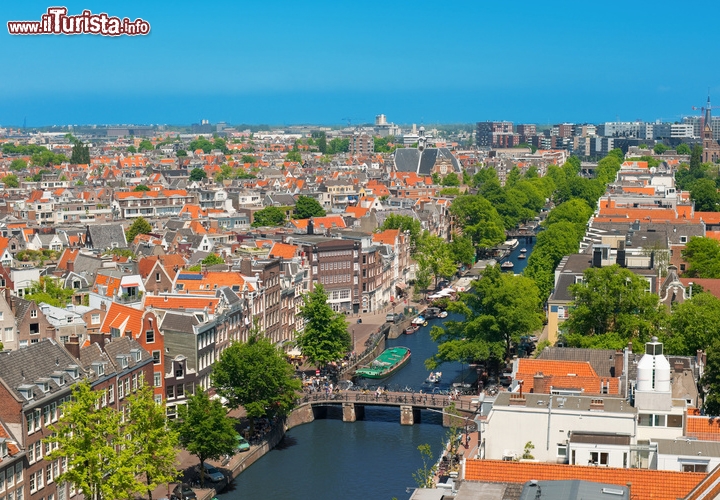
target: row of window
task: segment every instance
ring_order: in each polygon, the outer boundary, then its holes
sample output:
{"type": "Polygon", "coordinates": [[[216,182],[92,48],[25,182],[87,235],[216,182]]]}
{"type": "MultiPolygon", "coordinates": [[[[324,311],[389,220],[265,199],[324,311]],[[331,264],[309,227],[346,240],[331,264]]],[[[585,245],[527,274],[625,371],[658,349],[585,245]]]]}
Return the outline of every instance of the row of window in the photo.
{"type": "Polygon", "coordinates": [[[66,401],[70,401],[71,397],[67,396],[45,406],[41,409],[37,408],[30,411],[26,414],[27,430],[28,435],[42,429],[43,424],[47,426],[52,423],[57,422],[58,418],[58,415],[63,416],[63,405],[66,401]]]}
{"type": "Polygon", "coordinates": [[[4,470],[0,471],[0,493],[3,492],[17,484],[21,483],[23,480],[23,463],[18,463],[14,465],[14,469],[12,466],[4,470]]]}
{"type": "MultiPolygon", "coordinates": [[[[350,283],[351,279],[351,275],[347,274],[343,274],[341,275],[322,275],[319,280],[322,284],[345,283],[350,283]]],[[[358,284],[358,277],[354,275],[354,284],[358,284]]]]}
{"type": "Polygon", "coordinates": [[[168,385],[166,389],[166,399],[171,400],[177,398],[182,398],[186,396],[190,396],[194,394],[194,383],[181,384],[183,383],[175,385],[168,385]]]}
{"type": "Polygon", "coordinates": [[[352,268],[349,261],[342,261],[340,262],[334,262],[320,263],[320,270],[323,271],[327,270],[348,269],[352,268]]]}

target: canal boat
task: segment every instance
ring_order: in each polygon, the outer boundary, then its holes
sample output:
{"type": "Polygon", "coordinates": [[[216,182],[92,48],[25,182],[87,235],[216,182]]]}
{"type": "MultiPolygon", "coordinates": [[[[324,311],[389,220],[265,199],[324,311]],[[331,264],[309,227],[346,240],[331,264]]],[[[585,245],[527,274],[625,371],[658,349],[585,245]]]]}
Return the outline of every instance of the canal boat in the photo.
{"type": "Polygon", "coordinates": [[[440,383],[442,375],[442,372],[437,371],[439,372],[431,372],[426,380],[427,383],[431,383],[432,384],[436,383],[440,383]]]}
{"type": "Polygon", "coordinates": [[[514,264],[510,261],[509,260],[504,262],[500,266],[502,270],[510,270],[514,268],[514,264]]]}
{"type": "Polygon", "coordinates": [[[413,319],[411,323],[414,325],[418,325],[418,326],[422,325],[423,326],[427,325],[427,322],[424,316],[422,315],[420,315],[413,319]]]}
{"type": "Polygon", "coordinates": [[[385,350],[374,360],[368,366],[357,369],[355,373],[358,376],[370,379],[380,379],[385,378],[394,373],[402,367],[409,361],[411,354],[410,348],[404,347],[393,347],[385,350]]]}
{"type": "Polygon", "coordinates": [[[521,253],[516,257],[519,259],[526,259],[526,255],[521,253]]]}
{"type": "Polygon", "coordinates": [[[409,335],[414,333],[421,328],[417,325],[411,325],[405,329],[404,333],[409,335]]]}
{"type": "Polygon", "coordinates": [[[440,318],[446,318],[448,316],[448,312],[446,311],[441,311],[438,316],[440,318]]]}
{"type": "Polygon", "coordinates": [[[524,253],[523,254],[527,252],[527,249],[526,248],[522,248],[520,251],[520,253],[524,253]]]}

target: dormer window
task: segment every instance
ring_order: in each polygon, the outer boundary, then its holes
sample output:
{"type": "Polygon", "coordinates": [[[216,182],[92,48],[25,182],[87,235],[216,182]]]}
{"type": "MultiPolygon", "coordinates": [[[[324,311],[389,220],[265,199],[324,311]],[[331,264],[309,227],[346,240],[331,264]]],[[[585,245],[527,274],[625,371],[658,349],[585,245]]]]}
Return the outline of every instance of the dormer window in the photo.
{"type": "Polygon", "coordinates": [[[0,458],[4,458],[8,456],[8,450],[7,443],[5,438],[0,438],[0,458]]]}
{"type": "Polygon", "coordinates": [[[117,356],[118,363],[120,367],[124,369],[128,367],[128,356],[124,355],[121,355],[117,356]]]}
{"type": "Polygon", "coordinates": [[[92,368],[94,372],[95,372],[97,376],[103,376],[104,374],[104,364],[99,362],[96,362],[92,363],[92,368]]]}
{"type": "Polygon", "coordinates": [[[141,361],[141,351],[138,349],[131,349],[131,351],[130,351],[132,355],[134,360],[137,362],[141,361]]]}
{"type": "Polygon", "coordinates": [[[76,365],[70,365],[66,370],[66,371],[73,379],[77,379],[79,376],[79,367],[76,365]]]}
{"type": "Polygon", "coordinates": [[[20,386],[19,385],[18,390],[23,397],[24,398],[28,401],[32,400],[33,398],[33,385],[25,384],[24,384],[20,386]]]}
{"type": "Polygon", "coordinates": [[[62,372],[57,371],[52,373],[51,378],[56,385],[60,386],[64,386],[65,382],[64,373],[62,372]]]}
{"type": "Polygon", "coordinates": [[[49,379],[44,378],[37,380],[36,384],[44,394],[50,391],[49,379]]]}

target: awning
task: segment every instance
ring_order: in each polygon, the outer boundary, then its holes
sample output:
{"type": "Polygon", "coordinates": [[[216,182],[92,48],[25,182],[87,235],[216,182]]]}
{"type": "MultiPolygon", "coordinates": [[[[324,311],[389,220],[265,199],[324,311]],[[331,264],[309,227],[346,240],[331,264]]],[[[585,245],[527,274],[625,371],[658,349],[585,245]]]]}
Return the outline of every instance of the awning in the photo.
{"type": "Polygon", "coordinates": [[[403,282],[397,282],[395,286],[396,286],[397,289],[403,290],[407,288],[407,284],[403,282]]]}

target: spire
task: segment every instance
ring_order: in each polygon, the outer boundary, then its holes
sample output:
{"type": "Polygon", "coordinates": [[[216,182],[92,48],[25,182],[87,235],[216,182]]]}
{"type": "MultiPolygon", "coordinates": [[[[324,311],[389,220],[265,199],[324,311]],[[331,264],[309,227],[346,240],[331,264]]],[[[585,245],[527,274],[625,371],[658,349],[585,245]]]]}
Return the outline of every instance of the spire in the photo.
{"type": "Polygon", "coordinates": [[[705,127],[707,128],[711,128],[711,107],[710,96],[708,93],[708,97],[705,112],[705,127]]]}

